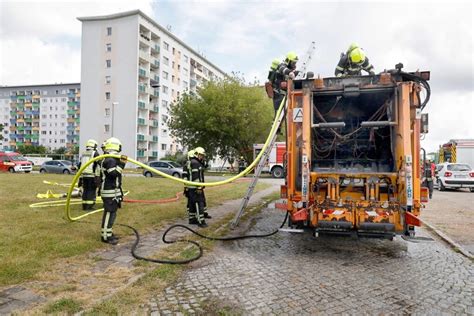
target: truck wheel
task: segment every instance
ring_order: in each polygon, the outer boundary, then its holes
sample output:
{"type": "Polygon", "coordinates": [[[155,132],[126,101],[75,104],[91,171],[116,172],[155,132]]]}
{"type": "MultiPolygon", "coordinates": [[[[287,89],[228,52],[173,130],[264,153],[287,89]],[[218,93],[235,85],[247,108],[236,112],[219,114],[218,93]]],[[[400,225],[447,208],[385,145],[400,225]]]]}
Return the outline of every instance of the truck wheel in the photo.
{"type": "Polygon", "coordinates": [[[11,173],[14,173],[15,172],[14,168],[11,167],[7,170],[11,173]]]}
{"type": "Polygon", "coordinates": [[[283,168],[279,166],[276,166],[272,169],[271,174],[272,172],[272,177],[275,178],[282,178],[284,173],[283,170],[283,168]]]}
{"type": "Polygon", "coordinates": [[[441,180],[438,180],[438,187],[439,191],[445,191],[446,189],[446,188],[443,184],[441,180]]]}

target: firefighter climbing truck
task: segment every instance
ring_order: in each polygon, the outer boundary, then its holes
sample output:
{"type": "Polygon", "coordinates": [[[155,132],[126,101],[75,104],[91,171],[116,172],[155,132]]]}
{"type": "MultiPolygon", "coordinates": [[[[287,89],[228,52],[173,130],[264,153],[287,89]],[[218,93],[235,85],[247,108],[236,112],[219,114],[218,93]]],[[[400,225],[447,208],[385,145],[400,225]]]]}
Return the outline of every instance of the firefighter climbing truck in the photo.
{"type": "Polygon", "coordinates": [[[396,234],[414,235],[416,226],[420,225],[418,217],[428,194],[426,188],[421,188],[420,151],[420,125],[421,113],[430,97],[429,72],[405,73],[399,69],[377,75],[288,81],[288,109],[286,118],[288,151],[286,157],[287,168],[285,183],[281,189],[282,198],[287,199],[286,207],[290,217],[290,225],[294,228],[312,229],[316,237],[321,233],[340,233],[361,236],[392,238],[396,234]]]}

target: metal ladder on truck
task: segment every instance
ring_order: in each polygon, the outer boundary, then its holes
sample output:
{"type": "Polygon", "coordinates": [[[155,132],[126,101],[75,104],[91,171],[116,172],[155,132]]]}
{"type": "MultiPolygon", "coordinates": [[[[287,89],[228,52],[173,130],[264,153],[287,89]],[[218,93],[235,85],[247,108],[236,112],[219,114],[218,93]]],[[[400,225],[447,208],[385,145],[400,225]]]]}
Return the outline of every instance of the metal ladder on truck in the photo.
{"type": "MultiPolygon", "coordinates": [[[[231,223],[231,228],[235,228],[237,225],[252,195],[260,175],[266,163],[276,141],[277,137],[278,128],[275,128],[270,136],[271,140],[260,159],[256,168],[250,184],[245,195],[240,204],[239,209],[231,223]]],[[[284,107],[280,114],[277,121],[277,126],[279,127],[286,113],[287,104],[286,95],[284,107]]]]}

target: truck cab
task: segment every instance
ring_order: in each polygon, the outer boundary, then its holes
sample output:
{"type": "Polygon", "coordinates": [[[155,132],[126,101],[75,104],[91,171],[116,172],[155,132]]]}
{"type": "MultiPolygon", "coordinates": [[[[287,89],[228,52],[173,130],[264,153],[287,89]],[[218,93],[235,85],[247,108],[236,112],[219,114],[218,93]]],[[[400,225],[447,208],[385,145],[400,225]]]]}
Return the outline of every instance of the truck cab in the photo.
{"type": "Polygon", "coordinates": [[[19,172],[23,172],[28,173],[32,171],[32,163],[25,158],[21,154],[14,152],[0,152],[0,171],[8,172],[12,173],[19,172]]]}

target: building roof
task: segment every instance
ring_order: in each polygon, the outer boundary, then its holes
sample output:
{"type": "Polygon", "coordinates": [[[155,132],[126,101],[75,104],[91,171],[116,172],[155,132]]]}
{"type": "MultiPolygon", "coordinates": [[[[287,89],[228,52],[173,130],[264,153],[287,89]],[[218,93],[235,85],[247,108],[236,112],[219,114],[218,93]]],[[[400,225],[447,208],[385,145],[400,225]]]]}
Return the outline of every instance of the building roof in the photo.
{"type": "Polygon", "coordinates": [[[209,64],[226,76],[226,73],[214,64],[202,56],[192,48],[182,41],[177,37],[170,32],[165,28],[160,25],[140,10],[135,10],[129,11],[113,14],[100,16],[80,17],[76,18],[82,22],[93,21],[97,21],[113,19],[117,19],[121,18],[135,15],[139,15],[148,21],[155,26],[161,31],[176,41],[184,47],[207,62],[209,64]]]}

